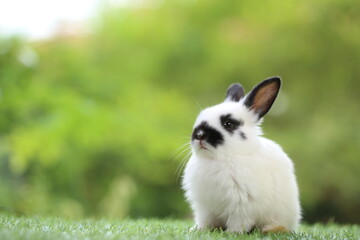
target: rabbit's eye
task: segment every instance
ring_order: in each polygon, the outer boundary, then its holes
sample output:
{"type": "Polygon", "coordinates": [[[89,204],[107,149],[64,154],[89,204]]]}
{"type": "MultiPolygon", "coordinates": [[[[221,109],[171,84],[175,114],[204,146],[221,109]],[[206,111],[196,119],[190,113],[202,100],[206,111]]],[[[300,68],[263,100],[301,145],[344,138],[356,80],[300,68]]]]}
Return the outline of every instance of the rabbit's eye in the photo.
{"type": "Polygon", "coordinates": [[[231,130],[235,129],[236,125],[235,126],[234,122],[228,120],[227,122],[226,120],[223,124],[223,127],[227,130],[231,130]]]}
{"type": "Polygon", "coordinates": [[[225,130],[227,130],[231,135],[239,126],[243,125],[243,122],[241,120],[237,120],[231,117],[231,114],[227,114],[220,117],[220,120],[221,124],[225,130]]]}

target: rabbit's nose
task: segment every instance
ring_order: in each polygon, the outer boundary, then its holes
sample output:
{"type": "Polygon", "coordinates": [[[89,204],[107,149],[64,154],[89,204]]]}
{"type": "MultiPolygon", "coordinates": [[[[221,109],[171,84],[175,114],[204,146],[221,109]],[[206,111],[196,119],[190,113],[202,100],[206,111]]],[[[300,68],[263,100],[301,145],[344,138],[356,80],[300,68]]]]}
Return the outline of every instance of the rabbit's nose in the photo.
{"type": "Polygon", "coordinates": [[[206,133],[202,130],[201,129],[197,131],[195,135],[195,138],[198,140],[204,140],[206,137],[206,133]]]}

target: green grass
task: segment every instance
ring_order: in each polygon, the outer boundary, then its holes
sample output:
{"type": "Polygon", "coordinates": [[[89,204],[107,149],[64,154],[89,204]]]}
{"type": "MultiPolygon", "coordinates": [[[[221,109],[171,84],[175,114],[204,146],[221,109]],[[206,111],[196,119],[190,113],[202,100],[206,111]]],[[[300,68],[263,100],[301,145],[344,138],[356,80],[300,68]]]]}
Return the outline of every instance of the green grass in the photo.
{"type": "Polygon", "coordinates": [[[166,240],[170,239],[216,239],[218,240],[243,239],[334,239],[345,240],[360,239],[360,226],[356,225],[347,225],[345,226],[332,224],[324,225],[302,225],[297,234],[269,234],[265,235],[258,232],[251,234],[237,234],[220,231],[188,231],[192,225],[192,221],[176,220],[161,220],[153,219],[131,220],[95,220],[91,219],[81,220],[66,220],[58,218],[44,217],[18,217],[0,214],[0,240],[32,239],[36,240],[49,239],[51,240],[66,239],[101,240],[106,239],[134,239],[138,240],[155,239],[162,239],[166,240]]]}

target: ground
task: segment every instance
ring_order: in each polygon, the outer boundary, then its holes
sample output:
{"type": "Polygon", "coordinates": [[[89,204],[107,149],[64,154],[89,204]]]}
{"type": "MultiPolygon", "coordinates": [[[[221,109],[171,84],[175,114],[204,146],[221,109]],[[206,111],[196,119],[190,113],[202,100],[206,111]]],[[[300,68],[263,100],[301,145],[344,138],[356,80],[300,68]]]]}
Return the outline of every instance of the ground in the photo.
{"type": "Polygon", "coordinates": [[[192,220],[181,220],[165,219],[161,220],[155,219],[125,220],[112,220],[96,219],[74,220],[67,220],[59,218],[47,217],[22,217],[5,214],[0,214],[0,240],[6,240],[31,239],[38,240],[48,239],[55,240],[71,239],[78,240],[96,240],[111,239],[148,240],[157,239],[161,240],[182,239],[214,239],[221,240],[244,239],[326,239],[353,240],[360,239],[360,225],[342,225],[330,224],[322,225],[318,224],[314,225],[302,225],[297,233],[291,234],[262,234],[256,231],[251,234],[237,234],[220,231],[190,231],[192,224],[192,220]]]}

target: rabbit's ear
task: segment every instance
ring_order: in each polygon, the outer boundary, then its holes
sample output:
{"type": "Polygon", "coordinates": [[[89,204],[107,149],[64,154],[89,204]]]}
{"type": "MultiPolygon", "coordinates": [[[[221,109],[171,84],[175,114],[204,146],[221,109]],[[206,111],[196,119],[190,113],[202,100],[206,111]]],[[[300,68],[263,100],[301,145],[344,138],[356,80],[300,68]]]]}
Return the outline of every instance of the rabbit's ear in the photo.
{"type": "Polygon", "coordinates": [[[270,109],[272,105],[276,98],[280,88],[281,82],[280,78],[278,77],[272,77],[263,81],[254,87],[251,91],[246,97],[244,104],[251,110],[253,110],[257,114],[259,119],[263,117],[270,109]]]}
{"type": "Polygon", "coordinates": [[[232,101],[236,102],[240,101],[240,99],[244,97],[244,90],[240,83],[235,83],[231,85],[230,85],[228,89],[226,94],[226,98],[225,101],[232,101]]]}

